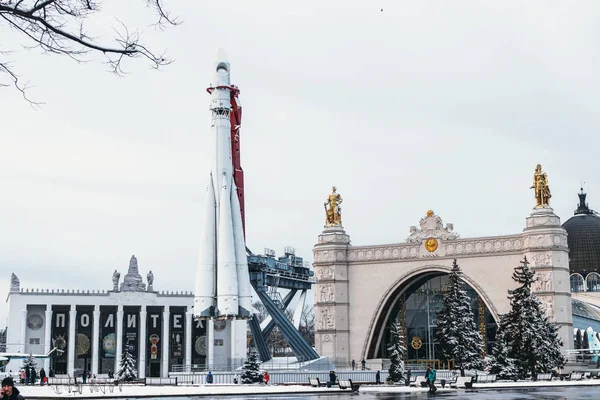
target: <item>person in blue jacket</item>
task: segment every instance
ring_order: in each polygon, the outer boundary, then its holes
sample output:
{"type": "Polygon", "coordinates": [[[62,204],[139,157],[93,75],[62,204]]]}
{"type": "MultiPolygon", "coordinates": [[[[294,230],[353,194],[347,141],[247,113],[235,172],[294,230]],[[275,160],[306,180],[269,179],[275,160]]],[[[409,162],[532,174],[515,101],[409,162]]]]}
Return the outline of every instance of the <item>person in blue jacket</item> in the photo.
{"type": "Polygon", "coordinates": [[[206,383],[211,384],[213,383],[213,376],[211,371],[210,370],[206,377],[206,383]]]}
{"type": "Polygon", "coordinates": [[[429,387],[429,392],[434,392],[438,389],[435,387],[436,371],[432,367],[428,365],[425,375],[426,380],[429,387]]]}

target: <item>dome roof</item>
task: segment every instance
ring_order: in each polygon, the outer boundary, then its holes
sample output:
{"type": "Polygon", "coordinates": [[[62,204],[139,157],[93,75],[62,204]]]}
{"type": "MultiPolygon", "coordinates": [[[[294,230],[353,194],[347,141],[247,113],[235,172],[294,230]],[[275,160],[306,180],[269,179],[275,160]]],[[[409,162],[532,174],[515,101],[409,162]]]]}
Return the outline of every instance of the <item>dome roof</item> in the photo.
{"type": "Polygon", "coordinates": [[[562,225],[568,234],[568,241],[570,265],[570,273],[579,273],[585,277],[589,272],[600,272],[600,217],[597,213],[590,209],[585,201],[586,195],[581,188],[581,193],[579,193],[580,202],[574,216],[569,219],[562,225]]]}

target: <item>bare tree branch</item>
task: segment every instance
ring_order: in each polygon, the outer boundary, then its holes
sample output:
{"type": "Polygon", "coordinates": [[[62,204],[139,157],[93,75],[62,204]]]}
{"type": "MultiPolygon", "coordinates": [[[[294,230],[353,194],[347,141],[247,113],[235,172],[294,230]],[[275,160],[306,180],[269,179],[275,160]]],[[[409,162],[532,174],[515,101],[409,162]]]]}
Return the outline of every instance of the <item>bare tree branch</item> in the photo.
{"type": "MultiPolygon", "coordinates": [[[[12,0],[0,0],[0,28],[3,23],[24,36],[31,46],[23,46],[28,49],[39,48],[44,52],[68,56],[77,62],[86,62],[81,56],[91,52],[103,53],[112,72],[118,75],[125,75],[121,62],[126,58],[145,58],[153,68],[158,69],[171,63],[170,59],[166,58],[164,52],[157,53],[142,43],[139,31],[130,29],[117,19],[120,29],[114,29],[115,34],[112,43],[98,43],[97,37],[89,35],[85,28],[85,22],[88,17],[99,12],[101,0],[12,0]]],[[[166,11],[163,5],[163,0],[145,0],[146,6],[151,9],[157,17],[156,26],[162,29],[168,26],[178,25],[180,22],[166,11]]],[[[4,74],[29,102],[35,105],[41,104],[30,100],[25,93],[29,86],[21,82],[8,62],[0,60],[0,74],[4,74]]],[[[0,87],[7,85],[0,80],[0,87]]]]}

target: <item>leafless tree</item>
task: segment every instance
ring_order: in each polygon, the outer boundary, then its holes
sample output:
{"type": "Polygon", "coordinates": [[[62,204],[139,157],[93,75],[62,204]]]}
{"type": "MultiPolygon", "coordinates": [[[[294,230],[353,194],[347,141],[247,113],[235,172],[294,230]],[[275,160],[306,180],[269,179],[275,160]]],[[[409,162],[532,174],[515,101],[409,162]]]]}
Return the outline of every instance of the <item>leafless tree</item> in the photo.
{"type": "Polygon", "coordinates": [[[311,346],[315,346],[315,323],[314,306],[307,304],[305,304],[302,313],[299,330],[304,338],[311,346]]]}
{"type": "MultiPolygon", "coordinates": [[[[99,43],[96,37],[87,31],[86,21],[92,16],[100,12],[102,0],[0,0],[0,27],[7,26],[23,36],[26,49],[36,48],[46,53],[65,55],[78,62],[85,62],[84,56],[91,51],[104,54],[111,71],[119,75],[123,74],[122,61],[126,58],[142,58],[147,60],[153,68],[157,69],[172,62],[164,54],[155,52],[141,42],[140,31],[132,30],[119,21],[120,28],[114,29],[115,35],[112,43],[99,43]]],[[[14,85],[23,95],[25,99],[34,104],[39,104],[27,98],[28,83],[22,82],[8,59],[12,49],[0,49],[0,86],[14,85]],[[2,81],[2,76],[8,80],[2,81]]],[[[156,14],[155,26],[160,29],[170,25],[176,25],[180,22],[164,8],[162,0],[143,0],[148,8],[156,14]]],[[[129,0],[119,0],[124,2],[129,0]]]]}

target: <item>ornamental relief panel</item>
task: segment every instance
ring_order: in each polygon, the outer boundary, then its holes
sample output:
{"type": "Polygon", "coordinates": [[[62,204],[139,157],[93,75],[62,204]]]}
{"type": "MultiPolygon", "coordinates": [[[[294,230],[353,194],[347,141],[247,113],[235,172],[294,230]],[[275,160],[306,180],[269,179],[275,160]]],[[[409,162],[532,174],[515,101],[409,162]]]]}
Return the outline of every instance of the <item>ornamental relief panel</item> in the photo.
{"type": "Polygon", "coordinates": [[[533,284],[532,288],[534,292],[551,292],[554,290],[553,283],[553,276],[552,271],[548,271],[544,272],[540,272],[536,273],[537,280],[533,284]]]}
{"type": "Polygon", "coordinates": [[[552,253],[531,253],[528,257],[533,266],[541,267],[546,266],[551,266],[552,264],[552,253]]]}
{"type": "Polygon", "coordinates": [[[317,330],[331,330],[335,328],[333,309],[330,307],[320,307],[317,319],[317,330]]]}
{"type": "Polygon", "coordinates": [[[329,266],[331,267],[321,267],[315,268],[315,274],[318,281],[325,280],[330,280],[334,278],[334,274],[335,270],[333,266],[329,266]]]}

